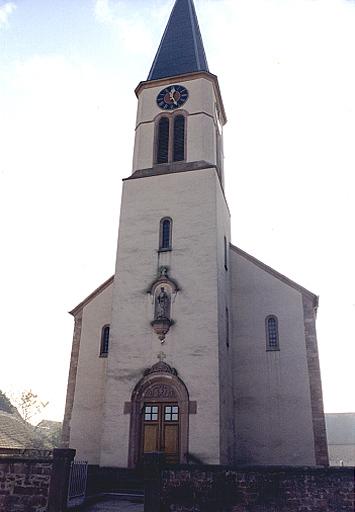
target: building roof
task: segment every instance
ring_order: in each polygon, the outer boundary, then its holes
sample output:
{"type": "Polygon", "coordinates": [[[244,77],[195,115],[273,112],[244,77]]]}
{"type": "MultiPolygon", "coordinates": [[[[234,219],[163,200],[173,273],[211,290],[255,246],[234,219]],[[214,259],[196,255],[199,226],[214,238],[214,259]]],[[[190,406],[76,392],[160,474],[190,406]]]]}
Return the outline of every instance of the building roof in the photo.
{"type": "MultiPolygon", "coordinates": [[[[312,299],[315,307],[317,309],[319,300],[318,296],[292,280],[275,270],[241,249],[234,245],[230,244],[231,249],[263,270],[269,273],[286,284],[312,299]]],[[[71,315],[76,316],[88,304],[114,282],[114,276],[112,276],[95,290],[70,312],[71,315]]]]}
{"type": "Polygon", "coordinates": [[[241,249],[231,244],[230,245],[231,249],[238,254],[257,266],[275,277],[289,286],[295,289],[301,293],[301,294],[306,296],[313,300],[314,306],[317,309],[319,300],[318,296],[313,293],[297,283],[275,270],[241,249]]]}
{"type": "Polygon", "coordinates": [[[97,296],[101,293],[109,286],[113,283],[114,279],[114,276],[112,276],[107,280],[95,290],[88,296],[79,304],[72,310],[68,313],[74,316],[76,316],[80,311],[97,296]]]}
{"type": "Polygon", "coordinates": [[[345,445],[355,445],[355,412],[351,413],[327,413],[325,414],[328,444],[345,445]]]}
{"type": "Polygon", "coordinates": [[[28,423],[26,423],[17,413],[11,414],[0,410],[0,448],[13,449],[22,449],[30,447],[32,443],[33,429],[28,423]]]}
{"type": "Polygon", "coordinates": [[[170,17],[148,77],[148,81],[200,71],[209,71],[206,57],[193,0],[176,0],[170,17]]]}

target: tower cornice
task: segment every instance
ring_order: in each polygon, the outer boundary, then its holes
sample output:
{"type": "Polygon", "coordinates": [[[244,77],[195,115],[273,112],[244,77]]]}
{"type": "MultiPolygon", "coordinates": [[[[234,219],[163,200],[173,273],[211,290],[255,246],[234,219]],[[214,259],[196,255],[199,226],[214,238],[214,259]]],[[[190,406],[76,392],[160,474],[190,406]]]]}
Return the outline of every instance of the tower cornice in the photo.
{"type": "Polygon", "coordinates": [[[227,118],[223,102],[220,88],[217,76],[209,72],[203,71],[196,72],[179,75],[153,80],[143,81],[139,83],[135,90],[135,93],[138,99],[141,92],[146,89],[158,87],[163,87],[172,83],[184,82],[189,81],[195,80],[203,78],[211,82],[213,85],[216,97],[219,103],[221,116],[221,121],[224,126],[227,122],[227,118]]]}

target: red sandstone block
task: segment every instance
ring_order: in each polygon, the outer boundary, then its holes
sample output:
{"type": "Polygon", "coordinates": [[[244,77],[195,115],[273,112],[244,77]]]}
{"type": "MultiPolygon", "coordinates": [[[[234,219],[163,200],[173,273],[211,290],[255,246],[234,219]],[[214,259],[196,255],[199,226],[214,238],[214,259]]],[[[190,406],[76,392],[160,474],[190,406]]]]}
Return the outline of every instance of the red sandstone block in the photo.
{"type": "Polygon", "coordinates": [[[37,494],[37,488],[33,487],[15,487],[14,492],[15,495],[32,495],[37,494]]]}
{"type": "Polygon", "coordinates": [[[27,471],[27,465],[23,463],[15,463],[11,464],[12,468],[11,472],[14,474],[25,474],[27,471]]]}
{"type": "Polygon", "coordinates": [[[42,472],[44,476],[45,475],[51,475],[52,471],[52,467],[53,466],[49,465],[45,467],[44,467],[42,472]]]}

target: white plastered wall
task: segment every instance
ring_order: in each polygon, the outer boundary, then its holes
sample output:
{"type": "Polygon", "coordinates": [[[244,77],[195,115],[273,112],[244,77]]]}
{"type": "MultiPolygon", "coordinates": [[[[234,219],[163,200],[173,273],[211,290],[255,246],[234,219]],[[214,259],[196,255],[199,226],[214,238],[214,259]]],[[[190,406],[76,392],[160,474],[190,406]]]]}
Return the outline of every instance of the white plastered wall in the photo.
{"type": "Polygon", "coordinates": [[[98,464],[99,460],[104,386],[106,372],[107,358],[99,358],[102,327],[111,323],[112,290],[114,286],[111,284],[84,307],[83,313],[76,383],[72,415],[70,425],[70,447],[77,450],[76,457],[82,460],[87,460],[91,464],[98,464]]]}
{"type": "Polygon", "coordinates": [[[233,371],[235,410],[236,447],[235,458],[238,464],[315,465],[314,441],[308,369],[306,351],[302,297],[301,293],[231,249],[230,254],[233,302],[233,371]],[[279,323],[280,351],[266,351],[266,341],[265,318],[271,314],[277,315],[279,323]]]}
{"type": "MultiPolygon", "coordinates": [[[[234,425],[233,404],[232,381],[231,339],[227,340],[227,317],[226,308],[231,312],[230,279],[229,251],[230,237],[230,214],[220,186],[216,195],[216,206],[218,242],[217,246],[218,270],[218,294],[219,298],[218,303],[219,327],[219,373],[220,395],[220,464],[229,464],[233,463],[234,457],[234,425]],[[227,259],[225,267],[225,248],[224,237],[226,238],[227,259]]],[[[229,339],[231,330],[231,322],[229,322],[229,339]]]]}
{"type": "Polygon", "coordinates": [[[180,377],[187,387],[191,401],[197,401],[197,414],[189,415],[189,451],[207,463],[220,463],[220,421],[218,343],[219,330],[218,307],[218,257],[217,244],[223,244],[223,233],[218,232],[216,211],[218,207],[217,196],[222,193],[215,169],[179,173],[125,181],[123,191],[112,316],[110,353],[107,375],[103,432],[100,465],[127,467],[130,414],[124,414],[124,403],[130,401],[133,390],[146,368],[151,366],[158,361],[157,356],[162,349],[166,355],[166,362],[177,369],[180,377]],[[153,318],[153,304],[147,289],[156,277],[159,265],[168,265],[170,277],[177,281],[180,289],[172,305],[172,317],[175,323],[171,328],[163,347],[150,324],[153,318]],[[167,216],[173,218],[173,250],[168,253],[158,254],[160,219],[167,216]]]}

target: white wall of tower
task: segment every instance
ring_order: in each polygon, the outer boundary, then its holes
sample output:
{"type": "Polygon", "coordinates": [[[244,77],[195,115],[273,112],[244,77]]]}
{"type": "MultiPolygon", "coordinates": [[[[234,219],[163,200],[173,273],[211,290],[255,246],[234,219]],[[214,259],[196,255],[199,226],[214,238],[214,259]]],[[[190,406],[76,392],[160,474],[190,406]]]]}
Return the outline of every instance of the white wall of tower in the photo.
{"type": "Polygon", "coordinates": [[[222,194],[218,178],[214,168],[200,171],[179,173],[125,181],[123,191],[112,314],[110,353],[107,374],[101,460],[101,465],[114,465],[123,466],[127,465],[129,437],[129,415],[123,415],[124,402],[131,400],[132,391],[146,368],[157,362],[157,356],[162,347],[150,324],[153,317],[153,305],[147,289],[155,277],[162,260],[158,252],[159,222],[162,217],[169,216],[173,219],[173,251],[168,255],[164,254],[165,261],[169,260],[170,274],[179,284],[180,289],[173,304],[172,316],[176,323],[170,330],[163,348],[169,364],[176,368],[187,387],[192,401],[197,401],[197,415],[190,415],[189,440],[189,451],[208,463],[219,463],[220,456],[219,326],[218,287],[220,260],[219,245],[223,244],[224,229],[220,233],[216,214],[218,197],[222,194]]]}
{"type": "Polygon", "coordinates": [[[218,266],[218,279],[217,283],[218,289],[219,343],[219,375],[220,397],[220,462],[223,464],[232,464],[234,456],[234,428],[233,405],[232,372],[231,343],[231,320],[227,328],[227,310],[228,308],[230,318],[232,311],[230,281],[229,243],[231,239],[230,228],[230,215],[223,194],[216,194],[216,208],[218,243],[216,246],[218,266]],[[226,241],[227,257],[225,261],[225,246],[224,237],[226,241]],[[227,338],[228,335],[227,330],[229,330],[229,341],[227,338]]]}

